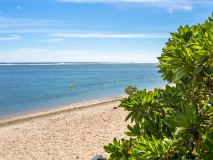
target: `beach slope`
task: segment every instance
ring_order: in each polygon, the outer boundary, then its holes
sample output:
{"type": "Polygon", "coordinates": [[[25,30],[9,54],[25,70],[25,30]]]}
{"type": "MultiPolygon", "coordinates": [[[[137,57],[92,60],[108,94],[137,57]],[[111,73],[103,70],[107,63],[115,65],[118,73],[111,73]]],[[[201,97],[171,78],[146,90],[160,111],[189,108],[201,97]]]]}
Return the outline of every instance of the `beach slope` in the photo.
{"type": "Polygon", "coordinates": [[[128,113],[123,111],[123,108],[112,109],[120,104],[120,100],[126,96],[114,98],[98,101],[58,110],[26,116],[15,118],[8,120],[0,121],[0,159],[5,160],[18,159],[55,159],[68,160],[74,159],[87,160],[92,159],[95,155],[100,154],[106,157],[109,155],[104,151],[103,146],[111,143],[114,137],[120,139],[125,137],[124,132],[128,123],[124,120],[128,113]]]}

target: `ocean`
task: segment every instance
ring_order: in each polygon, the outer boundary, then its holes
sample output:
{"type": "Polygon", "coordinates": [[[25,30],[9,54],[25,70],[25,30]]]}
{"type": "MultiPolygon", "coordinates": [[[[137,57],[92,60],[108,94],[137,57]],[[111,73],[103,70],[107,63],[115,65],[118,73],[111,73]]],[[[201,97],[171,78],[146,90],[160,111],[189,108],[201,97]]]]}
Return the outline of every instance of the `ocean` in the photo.
{"type": "Polygon", "coordinates": [[[125,90],[126,86],[137,86],[138,89],[150,89],[167,85],[167,83],[160,78],[161,74],[157,73],[159,69],[155,66],[159,65],[155,63],[0,63],[0,119],[4,119],[22,115],[55,109],[68,106],[75,104],[98,100],[106,98],[111,98],[125,94],[125,90]]]}

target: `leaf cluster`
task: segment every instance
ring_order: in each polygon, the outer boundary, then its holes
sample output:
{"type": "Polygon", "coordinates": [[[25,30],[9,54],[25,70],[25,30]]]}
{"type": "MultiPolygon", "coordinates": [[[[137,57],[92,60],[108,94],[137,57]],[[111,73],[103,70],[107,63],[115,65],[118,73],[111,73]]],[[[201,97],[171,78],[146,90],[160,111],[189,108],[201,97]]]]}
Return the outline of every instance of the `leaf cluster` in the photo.
{"type": "Polygon", "coordinates": [[[211,160],[213,156],[213,77],[213,19],[209,17],[203,24],[199,24],[189,27],[188,25],[179,27],[177,32],[171,33],[171,37],[166,44],[162,51],[161,57],[158,57],[160,65],[158,67],[163,79],[171,83],[175,83],[175,88],[167,85],[165,89],[155,89],[152,93],[145,90],[135,91],[130,93],[128,98],[122,99],[120,105],[125,111],[129,112],[125,120],[130,120],[131,124],[126,127],[130,130],[124,133],[131,138],[119,141],[114,139],[113,144],[103,147],[110,155],[109,159],[152,160],[211,160]]]}

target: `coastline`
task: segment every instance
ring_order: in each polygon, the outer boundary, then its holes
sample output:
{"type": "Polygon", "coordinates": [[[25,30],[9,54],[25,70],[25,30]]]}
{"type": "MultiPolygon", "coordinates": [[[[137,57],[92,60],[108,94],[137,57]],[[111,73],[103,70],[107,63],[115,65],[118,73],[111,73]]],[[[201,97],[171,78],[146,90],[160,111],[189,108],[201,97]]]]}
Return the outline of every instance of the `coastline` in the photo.
{"type": "MultiPolygon", "coordinates": [[[[70,112],[70,111],[79,110],[90,107],[93,107],[97,105],[101,105],[103,104],[121,100],[128,97],[128,95],[124,95],[120,96],[117,96],[113,98],[108,98],[92,101],[87,102],[79,103],[56,109],[48,110],[49,111],[44,111],[33,113],[31,113],[24,115],[13,117],[12,118],[0,119],[0,127],[6,126],[9,125],[13,125],[21,122],[28,121],[34,119],[36,119],[44,117],[48,117],[56,115],[63,113],[70,112]]],[[[164,89],[165,87],[164,85],[163,87],[159,87],[159,89],[164,89]]],[[[150,89],[146,91],[152,91],[155,89],[150,89]]],[[[172,86],[171,84],[170,86],[172,86]]]]}
{"type": "Polygon", "coordinates": [[[101,105],[103,104],[112,102],[122,100],[124,98],[128,97],[128,95],[121,95],[123,96],[118,96],[113,98],[109,98],[92,101],[83,103],[76,104],[61,108],[51,110],[42,112],[35,113],[29,114],[24,115],[11,118],[0,120],[0,127],[10,125],[16,124],[21,122],[28,121],[33,119],[37,119],[39,118],[52,116],[72,111],[79,110],[86,108],[93,107],[97,105],[101,105]]]}
{"type": "MultiPolygon", "coordinates": [[[[117,106],[120,104],[120,100],[128,96],[126,95],[117,97],[93,102],[91,102],[72,106],[56,110],[23,116],[0,121],[0,159],[62,159],[74,159],[87,160],[92,158],[99,154],[107,158],[109,154],[105,152],[103,147],[111,143],[115,137],[119,140],[123,138],[128,138],[124,133],[124,131],[128,131],[127,126],[128,124],[132,125],[130,121],[124,121],[129,112],[126,111],[122,108],[117,106]]],[[[163,90],[165,87],[161,87],[163,90]]],[[[153,91],[152,89],[147,91],[153,91]]]]}
{"type": "Polygon", "coordinates": [[[115,137],[119,139],[127,137],[123,132],[127,129],[126,125],[131,123],[124,120],[128,113],[129,112],[124,112],[123,108],[117,108],[120,103],[120,99],[125,98],[122,96],[116,98],[98,101],[78,106],[65,108],[48,112],[43,112],[38,114],[28,115],[2,121],[0,128],[0,159],[52,159],[74,159],[86,160],[94,158],[98,153],[108,158],[109,154],[105,152],[103,146],[112,142],[115,137]]]}

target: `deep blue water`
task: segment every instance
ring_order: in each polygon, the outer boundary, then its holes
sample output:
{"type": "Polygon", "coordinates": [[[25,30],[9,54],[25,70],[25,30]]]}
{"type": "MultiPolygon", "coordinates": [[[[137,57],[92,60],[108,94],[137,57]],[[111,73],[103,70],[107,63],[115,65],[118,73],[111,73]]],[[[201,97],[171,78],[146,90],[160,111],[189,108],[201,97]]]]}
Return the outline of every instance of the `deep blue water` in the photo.
{"type": "Polygon", "coordinates": [[[0,119],[2,119],[34,112],[38,111],[55,109],[55,108],[67,106],[73,104],[106,98],[110,98],[125,94],[124,90],[127,85],[136,86],[140,89],[148,88],[149,89],[166,85],[166,81],[165,83],[157,72],[158,71],[157,64],[127,63],[129,64],[113,63],[20,63],[16,63],[10,64],[0,63],[0,119]],[[71,89],[70,85],[74,85],[71,89]]]}

